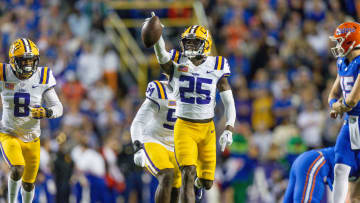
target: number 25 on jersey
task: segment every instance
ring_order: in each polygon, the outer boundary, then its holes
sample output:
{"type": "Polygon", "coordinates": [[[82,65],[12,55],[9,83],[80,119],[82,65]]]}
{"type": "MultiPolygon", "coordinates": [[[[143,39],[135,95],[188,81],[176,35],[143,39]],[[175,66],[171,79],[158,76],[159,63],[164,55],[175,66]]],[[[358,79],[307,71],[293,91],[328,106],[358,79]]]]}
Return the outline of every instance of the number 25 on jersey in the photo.
{"type": "Polygon", "coordinates": [[[202,89],[202,84],[212,84],[212,80],[211,79],[198,77],[197,78],[190,76],[181,75],[179,79],[179,81],[183,83],[187,82],[188,83],[188,87],[180,86],[180,89],[179,87],[181,102],[192,104],[196,103],[197,104],[209,104],[211,100],[210,94],[211,94],[210,90],[208,90],[202,89]],[[196,97],[196,98],[192,96],[186,97],[185,93],[193,93],[194,95],[194,92],[201,96],[196,97]]]}

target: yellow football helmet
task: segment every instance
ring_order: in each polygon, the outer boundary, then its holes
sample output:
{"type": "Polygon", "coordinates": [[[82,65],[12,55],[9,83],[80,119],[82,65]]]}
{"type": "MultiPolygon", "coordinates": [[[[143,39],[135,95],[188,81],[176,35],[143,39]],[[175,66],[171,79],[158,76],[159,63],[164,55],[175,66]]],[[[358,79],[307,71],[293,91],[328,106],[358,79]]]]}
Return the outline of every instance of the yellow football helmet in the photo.
{"type": "Polygon", "coordinates": [[[30,78],[37,69],[40,57],[39,52],[39,50],[35,44],[35,43],[28,39],[24,38],[19,38],[12,43],[9,50],[9,57],[11,66],[17,78],[21,79],[21,80],[30,78]]]}
{"type": "Polygon", "coordinates": [[[181,38],[180,45],[185,56],[190,58],[207,56],[209,55],[211,51],[212,41],[210,32],[204,27],[198,25],[194,25],[189,27],[182,33],[181,38]]]}

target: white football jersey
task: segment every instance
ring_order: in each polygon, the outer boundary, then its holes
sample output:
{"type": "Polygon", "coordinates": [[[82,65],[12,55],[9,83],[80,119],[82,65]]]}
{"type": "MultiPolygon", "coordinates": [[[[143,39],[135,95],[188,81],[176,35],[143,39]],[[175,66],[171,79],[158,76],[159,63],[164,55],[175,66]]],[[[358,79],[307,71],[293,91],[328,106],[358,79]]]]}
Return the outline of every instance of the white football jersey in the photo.
{"type": "Polygon", "coordinates": [[[25,142],[28,142],[40,136],[41,131],[40,128],[40,119],[32,119],[29,107],[41,106],[44,92],[55,86],[56,82],[51,70],[47,67],[38,67],[37,71],[28,79],[24,80],[18,79],[9,64],[0,64],[0,89],[3,108],[1,124],[1,131],[18,137],[25,142]]]}
{"type": "Polygon", "coordinates": [[[177,102],[176,109],[176,116],[191,119],[208,119],[214,117],[214,110],[216,103],[215,99],[218,81],[223,77],[226,77],[230,75],[230,68],[225,58],[221,56],[208,56],[204,62],[198,66],[196,66],[186,57],[178,51],[172,50],[171,52],[172,60],[176,63],[174,67],[174,71],[170,79],[170,84],[173,89],[173,94],[175,97],[177,102]]]}
{"type": "Polygon", "coordinates": [[[176,121],[175,112],[176,101],[172,94],[171,90],[165,81],[153,81],[148,84],[146,92],[146,98],[150,100],[156,104],[159,108],[155,118],[149,118],[148,122],[144,128],[143,137],[143,142],[153,142],[161,144],[171,151],[175,150],[174,149],[174,140],[173,133],[175,121],[176,121]]]}

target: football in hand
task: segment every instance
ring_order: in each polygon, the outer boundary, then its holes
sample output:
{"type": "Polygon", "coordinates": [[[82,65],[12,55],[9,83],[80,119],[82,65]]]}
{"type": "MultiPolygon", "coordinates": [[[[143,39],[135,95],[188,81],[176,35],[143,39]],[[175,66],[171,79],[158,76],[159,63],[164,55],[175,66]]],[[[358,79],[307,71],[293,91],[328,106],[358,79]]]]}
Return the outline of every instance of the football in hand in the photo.
{"type": "Polygon", "coordinates": [[[148,21],[144,24],[142,28],[141,33],[142,40],[146,48],[149,48],[153,46],[160,38],[161,37],[163,28],[158,17],[156,16],[152,16],[149,21],[148,21]]]}

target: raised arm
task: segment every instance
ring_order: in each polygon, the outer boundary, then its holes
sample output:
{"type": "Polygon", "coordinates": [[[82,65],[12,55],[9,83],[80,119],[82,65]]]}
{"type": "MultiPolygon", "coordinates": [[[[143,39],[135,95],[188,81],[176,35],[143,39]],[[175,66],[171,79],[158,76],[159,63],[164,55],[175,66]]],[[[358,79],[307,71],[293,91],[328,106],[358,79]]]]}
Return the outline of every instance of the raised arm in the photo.
{"type": "Polygon", "coordinates": [[[166,50],[165,46],[165,42],[162,36],[161,36],[158,42],[154,45],[154,49],[156,56],[161,68],[165,71],[164,72],[168,74],[168,75],[172,75],[173,71],[173,61],[171,60],[170,53],[166,50]]]}

